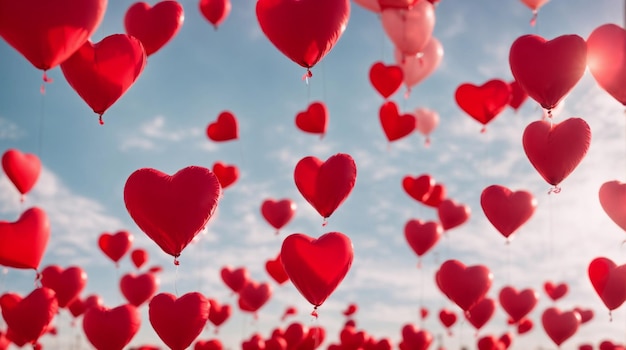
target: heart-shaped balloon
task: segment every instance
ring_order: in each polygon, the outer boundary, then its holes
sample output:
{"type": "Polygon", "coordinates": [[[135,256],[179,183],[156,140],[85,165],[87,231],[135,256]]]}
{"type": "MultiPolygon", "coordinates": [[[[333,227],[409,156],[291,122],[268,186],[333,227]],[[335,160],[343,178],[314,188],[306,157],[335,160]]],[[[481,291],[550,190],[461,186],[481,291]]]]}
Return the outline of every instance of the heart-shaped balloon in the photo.
{"type": "Polygon", "coordinates": [[[417,123],[416,130],[426,137],[425,145],[428,146],[430,145],[430,135],[439,124],[439,115],[436,111],[425,108],[419,108],[414,111],[414,116],[416,117],[417,123]]]}
{"type": "Polygon", "coordinates": [[[626,73],[626,30],[619,26],[614,24],[605,24],[594,29],[586,41],[587,45],[587,63],[590,71],[598,84],[619,102],[626,106],[626,73]]]}
{"type": "Polygon", "coordinates": [[[223,190],[235,183],[239,177],[239,169],[234,165],[227,164],[218,161],[213,164],[212,170],[219,182],[221,186],[222,190],[223,190]]]}
{"type": "Polygon", "coordinates": [[[412,324],[407,324],[402,327],[401,333],[402,335],[402,339],[399,345],[400,350],[428,350],[433,340],[432,336],[429,332],[425,330],[421,330],[416,326],[412,324]]]}
{"type": "Polygon", "coordinates": [[[438,208],[442,202],[447,198],[447,192],[445,186],[442,184],[435,183],[427,197],[424,199],[423,203],[428,206],[434,208],[438,208]]]}
{"type": "Polygon", "coordinates": [[[334,211],[345,201],[355,185],[357,173],[356,164],[350,155],[340,153],[330,157],[324,162],[317,158],[312,156],[305,157],[297,163],[294,172],[294,178],[296,186],[303,196],[318,212],[325,219],[331,216],[334,211]]]}
{"type": "Polygon", "coordinates": [[[447,260],[440,267],[435,276],[437,284],[443,293],[466,312],[483,299],[490,288],[493,280],[493,275],[485,265],[478,265],[466,267],[464,264],[457,260],[447,260]]]}
{"type": "Polygon", "coordinates": [[[229,111],[224,111],[220,113],[215,121],[210,123],[207,127],[206,133],[208,138],[213,141],[219,142],[233,140],[238,139],[239,136],[238,123],[237,119],[234,114],[229,111]]]}
{"type": "Polygon", "coordinates": [[[537,10],[550,0],[522,0],[520,1],[532,10],[535,11],[537,10]]]}
{"type": "Polygon", "coordinates": [[[0,36],[32,63],[35,67],[44,71],[55,67],[64,61],[83,45],[95,31],[104,17],[107,4],[107,0],[88,0],[77,2],[70,0],[61,0],[53,2],[45,0],[31,0],[27,1],[1,1],[0,6],[0,36]]]}
{"type": "Polygon", "coordinates": [[[414,219],[410,219],[405,225],[404,232],[405,238],[412,249],[420,258],[422,256],[427,252],[434,247],[434,246],[439,240],[443,234],[443,227],[437,222],[432,221],[424,222],[414,219]]]}
{"type": "Polygon", "coordinates": [[[592,320],[594,316],[594,312],[593,309],[586,309],[579,307],[575,307],[574,310],[575,311],[581,316],[581,324],[587,323],[588,322],[592,320]]]}
{"type": "Polygon", "coordinates": [[[396,63],[402,67],[405,86],[409,92],[416,85],[423,81],[433,73],[439,66],[443,58],[444,52],[442,44],[432,35],[419,55],[406,55],[396,48],[394,52],[396,63]]]}
{"type": "Polygon", "coordinates": [[[57,265],[49,265],[41,271],[41,282],[42,286],[52,289],[55,292],[58,303],[58,307],[64,308],[79,297],[79,295],[86,285],[87,281],[87,275],[81,267],[73,266],[64,269],[57,265]]]}
{"type": "Polygon", "coordinates": [[[444,230],[448,230],[459,226],[463,224],[469,220],[471,214],[471,210],[469,206],[462,204],[458,203],[451,199],[446,199],[441,202],[438,207],[438,216],[440,220],[442,226],[444,230]]]}
{"type": "Polygon", "coordinates": [[[576,333],[580,324],[580,315],[574,311],[562,311],[555,307],[550,307],[544,311],[541,318],[543,327],[547,334],[557,346],[559,346],[576,333]]]}
{"type": "Polygon", "coordinates": [[[200,0],[199,4],[200,12],[214,27],[217,31],[218,26],[227,18],[230,13],[231,9],[231,4],[230,0],[200,0]]]}
{"type": "Polygon", "coordinates": [[[350,0],[259,0],[256,4],[256,15],[261,28],[264,34],[277,49],[294,62],[308,69],[312,67],[329,52],[341,36],[347,25],[350,12],[350,0]]]}
{"type": "Polygon", "coordinates": [[[177,258],[188,244],[206,225],[216,208],[222,193],[221,187],[215,174],[208,169],[196,166],[191,166],[182,169],[172,176],[150,168],[142,168],[131,174],[127,180],[124,189],[124,202],[130,215],[141,230],[145,233],[165,252],[177,258]]]}
{"type": "Polygon", "coordinates": [[[280,229],[290,222],[294,215],[297,207],[296,203],[289,199],[275,200],[271,198],[264,200],[261,206],[261,211],[262,215],[269,224],[277,230],[280,229]]]}
{"type": "Polygon", "coordinates": [[[421,52],[425,47],[432,35],[435,24],[435,15],[433,5],[427,1],[418,1],[415,5],[408,9],[394,8],[383,8],[381,15],[381,22],[388,37],[399,51],[406,56],[415,55],[421,52]]]}
{"type": "Polygon", "coordinates": [[[589,264],[588,271],[588,276],[596,292],[609,310],[614,310],[623,304],[626,299],[626,265],[616,265],[611,259],[600,257],[595,259],[589,264]]]}
{"type": "Polygon", "coordinates": [[[556,301],[566,295],[569,289],[567,284],[566,283],[562,283],[556,284],[554,282],[550,281],[546,281],[544,284],[544,289],[546,293],[553,301],[556,301]]]}
{"type": "Polygon", "coordinates": [[[218,327],[226,321],[231,316],[232,310],[231,306],[227,304],[220,304],[217,300],[213,299],[208,299],[210,305],[209,316],[208,318],[215,327],[218,327]]]}
{"type": "Polygon", "coordinates": [[[70,85],[78,94],[100,117],[100,121],[102,124],[102,114],[122,96],[133,84],[143,70],[146,63],[146,55],[140,40],[125,34],[115,34],[106,37],[96,44],[87,41],[70,57],[61,64],[63,74],[70,85]]]}
{"type": "Polygon", "coordinates": [[[86,311],[83,317],[83,330],[90,343],[97,349],[121,350],[128,345],[139,329],[141,325],[141,315],[139,311],[135,306],[129,304],[125,304],[111,309],[104,307],[93,307],[86,311]]]}
{"type": "Polygon", "coordinates": [[[41,173],[41,162],[37,155],[33,154],[23,153],[16,149],[8,149],[2,156],[1,164],[7,176],[21,194],[24,195],[32,189],[36,183],[41,173]]]}
{"type": "Polygon", "coordinates": [[[306,327],[302,324],[298,322],[293,322],[286,328],[282,337],[286,340],[287,348],[297,348],[303,342],[307,335],[308,331],[306,327]]]}
{"type": "Polygon", "coordinates": [[[146,273],[138,275],[129,273],[122,276],[120,280],[120,289],[125,298],[130,304],[138,307],[147,301],[151,299],[158,289],[160,282],[157,276],[153,273],[146,273]]]}
{"type": "Polygon", "coordinates": [[[295,124],[302,131],[315,134],[320,134],[322,137],[326,133],[328,121],[328,112],[325,104],[319,101],[315,101],[310,104],[306,110],[298,113],[295,118],[295,124]]]}
{"type": "Polygon", "coordinates": [[[403,82],[404,76],[402,68],[396,65],[386,65],[382,62],[375,62],[371,67],[369,73],[369,78],[371,83],[378,93],[382,95],[385,99],[394,94],[399,89],[403,82]]]}
{"type": "Polygon", "coordinates": [[[605,212],[622,230],[626,231],[626,184],[616,180],[606,182],[599,188],[599,200],[602,207],[605,212]]]}
{"type": "Polygon", "coordinates": [[[182,26],[184,21],[184,11],[182,5],[174,0],[163,0],[152,6],[144,2],[137,2],[130,6],[126,12],[124,19],[124,24],[126,33],[140,40],[143,46],[147,56],[152,54],[160,49],[176,35],[182,26]]]}
{"type": "Polygon", "coordinates": [[[209,303],[206,297],[197,292],[190,292],[178,298],[174,295],[169,293],[161,293],[153,297],[149,304],[149,320],[153,328],[161,340],[172,350],[183,350],[188,348],[195,339],[199,336],[208,320],[209,310],[209,303]]]}
{"type": "Polygon", "coordinates": [[[582,118],[569,118],[559,123],[555,123],[549,120],[536,121],[529,124],[524,131],[522,140],[525,153],[533,166],[548,183],[556,187],[576,168],[586,154],[591,141],[591,131],[589,126],[582,118]]]}
{"type": "Polygon", "coordinates": [[[402,186],[405,192],[411,197],[416,200],[420,202],[424,202],[428,197],[431,193],[435,184],[434,180],[429,174],[424,174],[419,176],[415,177],[408,175],[403,178],[402,182],[402,186]]]}
{"type": "Polygon", "coordinates": [[[526,100],[528,97],[528,95],[516,80],[509,83],[511,94],[511,98],[509,102],[510,107],[517,111],[526,100]]]}
{"type": "Polygon", "coordinates": [[[121,258],[129,251],[132,245],[133,239],[132,234],[127,231],[120,231],[114,234],[106,233],[106,232],[101,234],[98,241],[98,245],[105,255],[110,258],[113,262],[118,263],[121,258]]]}
{"type": "Polygon", "coordinates": [[[0,265],[22,269],[37,269],[44,255],[50,236],[50,225],[45,211],[38,207],[33,207],[23,212],[16,222],[12,222],[0,221],[0,265]]]}
{"type": "Polygon", "coordinates": [[[521,36],[514,41],[509,51],[509,63],[513,76],[527,94],[541,105],[545,109],[550,110],[556,107],[566,94],[575,86],[582,76],[586,68],[587,52],[587,46],[585,40],[577,35],[564,35],[548,41],[538,35],[530,34],[521,36]]]}
{"type": "Polygon", "coordinates": [[[457,316],[454,312],[444,308],[444,309],[440,310],[439,316],[441,323],[445,326],[443,327],[449,328],[453,326],[456,322],[457,320],[457,316]]]}
{"type": "Polygon", "coordinates": [[[473,306],[465,313],[465,317],[476,330],[479,330],[492,318],[496,308],[496,303],[493,299],[485,297],[478,302],[473,306]]]}
{"type": "Polygon", "coordinates": [[[219,339],[211,339],[209,340],[198,340],[194,345],[194,350],[223,350],[223,345],[219,339]]]}
{"type": "Polygon", "coordinates": [[[254,312],[258,311],[259,309],[269,301],[273,291],[271,285],[268,283],[261,283],[249,280],[247,282],[239,292],[239,303],[240,307],[243,311],[254,312]]]}
{"type": "Polygon", "coordinates": [[[30,343],[34,345],[37,341],[47,330],[58,310],[58,303],[53,290],[49,288],[43,287],[34,289],[30,294],[23,298],[19,295],[14,293],[3,294],[0,298],[0,306],[4,320],[13,338],[23,344],[30,343]]]}
{"type": "Polygon", "coordinates": [[[525,289],[519,292],[514,287],[506,286],[500,290],[499,296],[499,300],[502,307],[507,313],[510,316],[513,323],[517,323],[530,313],[537,303],[539,296],[533,289],[525,289]]]}
{"type": "Polygon", "coordinates": [[[485,335],[487,336],[480,337],[477,341],[477,349],[480,350],[504,350],[507,348],[503,342],[497,337],[493,335],[485,335]]]}
{"type": "Polygon", "coordinates": [[[279,254],[275,259],[271,259],[266,262],[265,267],[267,272],[279,285],[283,284],[289,280],[289,277],[286,272],[284,268],[279,254]]]}
{"type": "Polygon", "coordinates": [[[534,325],[532,320],[528,318],[523,318],[518,322],[517,331],[519,335],[524,334],[532,330],[532,329],[534,325]]]}
{"type": "Polygon", "coordinates": [[[460,108],[473,118],[485,126],[493,119],[501,113],[508,105],[511,99],[511,90],[508,83],[499,79],[494,79],[488,81],[482,85],[478,86],[468,83],[461,84],[455,91],[455,99],[460,108]]]}
{"type": "Polygon", "coordinates": [[[341,346],[345,349],[357,349],[361,348],[365,345],[366,339],[368,336],[365,332],[361,330],[357,330],[355,326],[345,326],[340,332],[340,338],[341,346]]]}
{"type": "Polygon", "coordinates": [[[532,216],[537,206],[537,202],[532,193],[525,191],[518,191],[514,192],[504,186],[496,185],[491,185],[484,189],[481,194],[480,200],[481,206],[486,217],[499,232],[507,239],[532,216]]]}
{"type": "Polygon", "coordinates": [[[300,233],[292,234],[284,239],[281,249],[281,259],[286,272],[293,284],[304,297],[315,307],[319,307],[337,287],[344,278],[351,267],[353,256],[353,249],[351,240],[344,234],[337,232],[329,232],[316,239],[300,233]]]}
{"type": "Polygon", "coordinates": [[[131,253],[131,259],[136,268],[139,269],[147,262],[148,258],[148,253],[145,249],[137,248],[139,249],[134,249],[131,253]]]}
{"type": "Polygon", "coordinates": [[[250,279],[249,271],[244,267],[242,267],[235,269],[229,266],[225,266],[220,270],[221,277],[223,281],[233,292],[238,293],[250,279]]]}
{"type": "Polygon", "coordinates": [[[78,317],[84,314],[89,308],[94,307],[101,307],[103,304],[102,300],[99,296],[95,295],[91,295],[83,300],[79,296],[66,306],[74,318],[78,317]]]}
{"type": "Polygon", "coordinates": [[[410,113],[400,115],[397,104],[392,101],[386,101],[381,107],[379,113],[380,122],[387,139],[391,142],[398,140],[411,134],[415,130],[417,123],[415,116],[410,113]]]}

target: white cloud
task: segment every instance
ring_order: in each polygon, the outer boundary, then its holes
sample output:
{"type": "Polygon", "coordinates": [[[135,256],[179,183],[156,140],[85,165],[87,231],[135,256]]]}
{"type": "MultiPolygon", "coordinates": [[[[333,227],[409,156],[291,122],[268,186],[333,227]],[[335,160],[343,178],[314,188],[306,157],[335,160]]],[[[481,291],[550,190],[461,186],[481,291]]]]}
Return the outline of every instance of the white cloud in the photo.
{"type": "Polygon", "coordinates": [[[10,120],[2,117],[0,117],[0,140],[16,140],[22,138],[25,134],[24,130],[21,129],[18,125],[14,123],[10,120]]]}
{"type": "MultiPolygon", "coordinates": [[[[152,119],[141,124],[137,132],[130,135],[125,135],[120,142],[119,149],[123,151],[139,150],[150,151],[161,150],[165,148],[164,145],[172,143],[176,143],[192,139],[199,139],[203,137],[204,131],[199,127],[183,128],[177,127],[173,127],[169,124],[164,116],[158,115],[152,119]]],[[[203,142],[197,142],[199,148],[205,149],[212,151],[211,145],[205,145],[211,141],[208,141],[205,136],[203,142]]]]}

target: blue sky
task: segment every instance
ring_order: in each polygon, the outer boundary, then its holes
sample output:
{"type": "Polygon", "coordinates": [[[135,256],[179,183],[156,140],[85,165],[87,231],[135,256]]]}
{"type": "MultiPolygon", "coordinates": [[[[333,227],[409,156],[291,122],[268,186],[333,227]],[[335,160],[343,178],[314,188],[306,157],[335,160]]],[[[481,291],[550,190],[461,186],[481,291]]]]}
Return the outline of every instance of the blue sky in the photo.
{"type": "MultiPolygon", "coordinates": [[[[378,110],[383,101],[368,82],[368,71],[375,61],[393,62],[393,49],[376,15],[353,4],[347,29],[333,50],[314,69],[308,86],[300,79],[305,70],[282,55],[263,35],[255,18],[254,2],[234,2],[230,17],[216,31],[200,16],[196,2],[184,1],[185,21],[180,33],[166,46],[152,56],[136,84],[104,114],[105,126],[98,125],[97,117],[64,80],[59,68],[51,70],[45,96],[40,95],[41,73],[4,42],[0,42],[0,79],[4,82],[0,100],[0,150],[15,148],[40,155],[45,171],[24,205],[4,175],[0,176],[0,215],[3,220],[14,221],[22,210],[36,204],[49,212],[53,236],[42,264],[79,265],[86,270],[90,278],[83,296],[98,293],[109,307],[123,303],[116,277],[133,270],[128,258],[123,261],[118,272],[96,245],[100,233],[128,229],[135,235],[134,246],[150,250],[150,263],[164,266],[160,291],[174,293],[174,279],[179,294],[196,291],[236,306],[236,300],[219,278],[219,270],[226,265],[247,267],[256,281],[271,281],[263,268],[265,261],[276,256],[284,236],[295,231],[314,236],[337,230],[351,237],[356,255],[351,271],[333,295],[320,307],[319,325],[326,326],[328,343],[337,342],[345,307],[354,301],[361,307],[356,316],[358,327],[377,337],[390,337],[397,344],[403,324],[415,322],[435,335],[445,333],[436,316],[441,307],[459,310],[436,289],[432,275],[444,260],[456,258],[469,265],[485,264],[496,276],[489,295],[495,298],[503,285],[535,289],[542,298],[531,316],[536,326],[532,333],[515,338],[512,349],[554,347],[540,326],[541,311],[551,304],[541,287],[546,280],[568,282],[571,292],[556,304],[563,309],[579,306],[595,309],[596,317],[564,345],[569,349],[585,341],[597,344],[605,338],[623,342],[624,308],[615,311],[612,323],[585,274],[588,263],[597,256],[607,256],[622,265],[624,233],[603,213],[596,194],[602,182],[624,179],[625,158],[623,107],[597,86],[588,71],[566,100],[557,121],[574,116],[583,117],[592,128],[592,142],[588,155],[563,185],[560,195],[546,195],[549,187],[528,162],[520,141],[525,126],[543,113],[531,99],[516,113],[507,108],[481,135],[480,125],[462,112],[453,100],[456,86],[468,82],[479,85],[492,78],[512,79],[508,62],[508,48],[518,36],[532,32],[549,39],[565,34],[577,34],[586,39],[593,29],[605,23],[622,23],[623,7],[615,1],[552,0],[541,9],[536,27],[529,26],[531,11],[518,0],[441,1],[436,10],[435,34],[446,51],[440,68],[405,99],[403,90],[391,97],[406,112],[422,106],[437,110],[442,119],[428,149],[418,133],[389,146],[379,125],[378,110]],[[123,186],[131,172],[146,166],[171,174],[188,165],[211,167],[216,160],[238,165],[242,176],[224,195],[206,233],[184,251],[177,271],[168,257],[136,227],[123,205],[123,186]],[[403,236],[404,223],[410,219],[436,220],[436,212],[413,201],[402,191],[401,178],[426,173],[447,186],[449,196],[472,207],[471,221],[447,234],[424,260],[421,271],[403,236]],[[319,214],[300,196],[293,182],[293,168],[299,159],[311,155],[323,159],[340,152],[352,154],[359,172],[353,193],[322,228],[319,214]],[[538,210],[508,246],[486,219],[478,203],[481,190],[492,183],[533,192],[539,203],[538,210]],[[294,199],[299,207],[295,218],[278,237],[260,215],[260,203],[268,197],[294,199]],[[329,129],[324,139],[298,131],[294,124],[295,115],[314,100],[324,100],[330,112],[329,129]],[[223,110],[231,110],[240,122],[240,140],[214,144],[205,137],[205,128],[223,110]],[[432,314],[421,323],[417,313],[422,303],[432,314]]],[[[288,305],[297,306],[300,315],[292,319],[311,325],[310,306],[291,285],[274,286],[274,298],[260,310],[258,321],[238,311],[220,330],[219,337],[232,350],[257,330],[268,337],[288,305]]],[[[93,42],[123,30],[123,16],[131,1],[111,1],[93,42]]],[[[33,271],[8,270],[0,290],[27,293],[32,289],[33,271]]],[[[78,330],[71,327],[67,312],[56,319],[60,337],[43,339],[44,345],[61,345],[76,341],[78,330]]],[[[468,323],[455,325],[453,337],[443,337],[444,346],[475,345],[474,331],[468,323]]],[[[161,344],[149,324],[145,305],[142,329],[131,344],[161,344]]],[[[500,309],[480,333],[500,335],[507,330],[504,312],[500,309]]],[[[203,340],[214,336],[212,327],[200,336],[203,340]]]]}

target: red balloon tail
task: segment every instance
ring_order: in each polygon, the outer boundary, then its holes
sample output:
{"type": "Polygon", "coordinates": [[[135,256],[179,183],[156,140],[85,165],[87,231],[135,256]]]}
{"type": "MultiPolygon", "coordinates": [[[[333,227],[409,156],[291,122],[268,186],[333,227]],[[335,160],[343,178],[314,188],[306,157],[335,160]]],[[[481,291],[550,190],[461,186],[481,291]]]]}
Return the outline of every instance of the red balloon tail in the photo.
{"type": "Polygon", "coordinates": [[[410,88],[407,88],[404,95],[405,100],[408,100],[410,96],[410,92],[411,92],[410,88]]]}
{"type": "Polygon", "coordinates": [[[216,327],[214,331],[214,333],[216,336],[219,332],[219,327],[216,327]]]}
{"type": "Polygon", "coordinates": [[[302,76],[302,81],[303,79],[308,86],[309,83],[309,78],[313,77],[312,76],[312,71],[311,73],[310,68],[307,68],[307,69],[306,73],[302,76]]]}
{"type": "Polygon", "coordinates": [[[533,15],[530,21],[530,26],[533,27],[536,25],[537,18],[538,16],[538,12],[537,10],[533,10],[533,15]]]}
{"type": "Polygon", "coordinates": [[[609,319],[611,323],[613,321],[612,312],[613,311],[609,310],[609,319]]]}
{"type": "Polygon", "coordinates": [[[312,316],[316,319],[317,319],[319,315],[318,314],[317,310],[318,306],[315,306],[312,312],[311,311],[311,316],[312,316]]]}
{"type": "Polygon", "coordinates": [[[422,266],[422,261],[421,257],[418,257],[418,261],[417,268],[421,270],[422,266]]]}
{"type": "Polygon", "coordinates": [[[561,192],[561,188],[559,186],[555,185],[554,187],[550,188],[550,191],[549,189],[548,194],[553,194],[551,193],[558,194],[561,192]]]}
{"type": "Polygon", "coordinates": [[[26,198],[25,194],[21,194],[20,199],[20,203],[24,203],[24,202],[26,198]]]}
{"type": "Polygon", "coordinates": [[[453,335],[452,331],[449,329],[448,328],[447,335],[450,337],[454,336],[453,335]]]}
{"type": "Polygon", "coordinates": [[[280,233],[279,229],[276,229],[275,234],[276,236],[280,234],[280,233]]]}
{"type": "Polygon", "coordinates": [[[40,93],[43,95],[45,95],[46,90],[45,89],[45,84],[48,83],[52,83],[53,81],[53,79],[49,78],[47,75],[46,71],[44,70],[42,77],[42,80],[43,82],[40,88],[40,93]]]}
{"type": "Polygon", "coordinates": [[[39,288],[42,287],[41,281],[42,279],[42,275],[40,271],[38,270],[34,270],[36,271],[36,275],[34,280],[34,284],[35,288],[39,288]]]}
{"type": "Polygon", "coordinates": [[[254,312],[253,317],[253,319],[255,322],[258,321],[259,317],[257,312],[254,312]]]}
{"type": "Polygon", "coordinates": [[[428,148],[430,147],[431,143],[430,137],[427,136],[425,140],[424,145],[427,149],[428,148]]]}
{"type": "Polygon", "coordinates": [[[328,222],[328,218],[325,217],[323,220],[322,224],[322,228],[323,227],[327,226],[328,222]]]}
{"type": "Polygon", "coordinates": [[[483,125],[483,126],[480,131],[482,134],[485,134],[487,130],[486,125],[483,125]]]}
{"type": "Polygon", "coordinates": [[[99,123],[100,125],[104,125],[104,122],[102,118],[103,114],[102,112],[100,115],[99,113],[99,123]]]}
{"type": "Polygon", "coordinates": [[[180,260],[179,262],[178,257],[175,257],[173,262],[175,266],[179,266],[180,264],[180,260]]]}

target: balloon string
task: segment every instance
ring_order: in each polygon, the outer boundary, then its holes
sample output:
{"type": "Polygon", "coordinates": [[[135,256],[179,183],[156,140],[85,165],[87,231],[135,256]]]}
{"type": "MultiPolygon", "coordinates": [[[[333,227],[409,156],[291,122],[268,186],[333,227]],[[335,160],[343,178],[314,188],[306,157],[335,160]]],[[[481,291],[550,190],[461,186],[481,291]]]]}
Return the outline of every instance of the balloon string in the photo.
{"type": "MultiPolygon", "coordinates": [[[[424,319],[424,317],[422,317],[422,310],[424,307],[424,284],[425,286],[424,279],[424,270],[420,268],[420,326],[423,327],[424,319]]],[[[420,260],[420,265],[421,263],[421,258],[419,258],[420,260]]]]}
{"type": "MultiPolygon", "coordinates": [[[[43,155],[42,153],[43,147],[42,148],[43,140],[43,133],[45,116],[46,106],[46,101],[45,94],[42,93],[40,107],[40,118],[39,122],[38,139],[38,144],[37,155],[38,153],[40,159],[42,159],[43,155]]],[[[44,72],[44,80],[45,82],[46,80],[45,79],[47,79],[44,72]]]]}
{"type": "Polygon", "coordinates": [[[311,311],[311,316],[313,316],[313,319],[316,320],[317,320],[319,315],[317,310],[318,308],[318,306],[314,306],[314,308],[312,312],[311,311]]]}
{"type": "Polygon", "coordinates": [[[535,27],[538,15],[538,11],[537,10],[533,10],[533,15],[530,21],[530,25],[531,27],[535,27]]]}
{"type": "Polygon", "coordinates": [[[179,267],[179,263],[177,259],[175,257],[175,272],[174,287],[175,293],[178,299],[179,292],[178,294],[177,284],[178,274],[179,267]]]}
{"type": "MultiPolygon", "coordinates": [[[[380,30],[380,34],[379,39],[380,37],[381,58],[381,61],[384,62],[385,60],[385,46],[386,40],[385,42],[386,36],[383,30],[380,30]]],[[[382,15],[383,14],[379,13],[377,15],[380,22],[382,22],[382,15]]],[[[382,25],[378,27],[381,27],[382,29],[382,25]]]]}
{"type": "Polygon", "coordinates": [[[100,125],[104,125],[104,122],[102,116],[103,118],[103,113],[100,113],[98,119],[99,117],[98,121],[100,125]]]}

